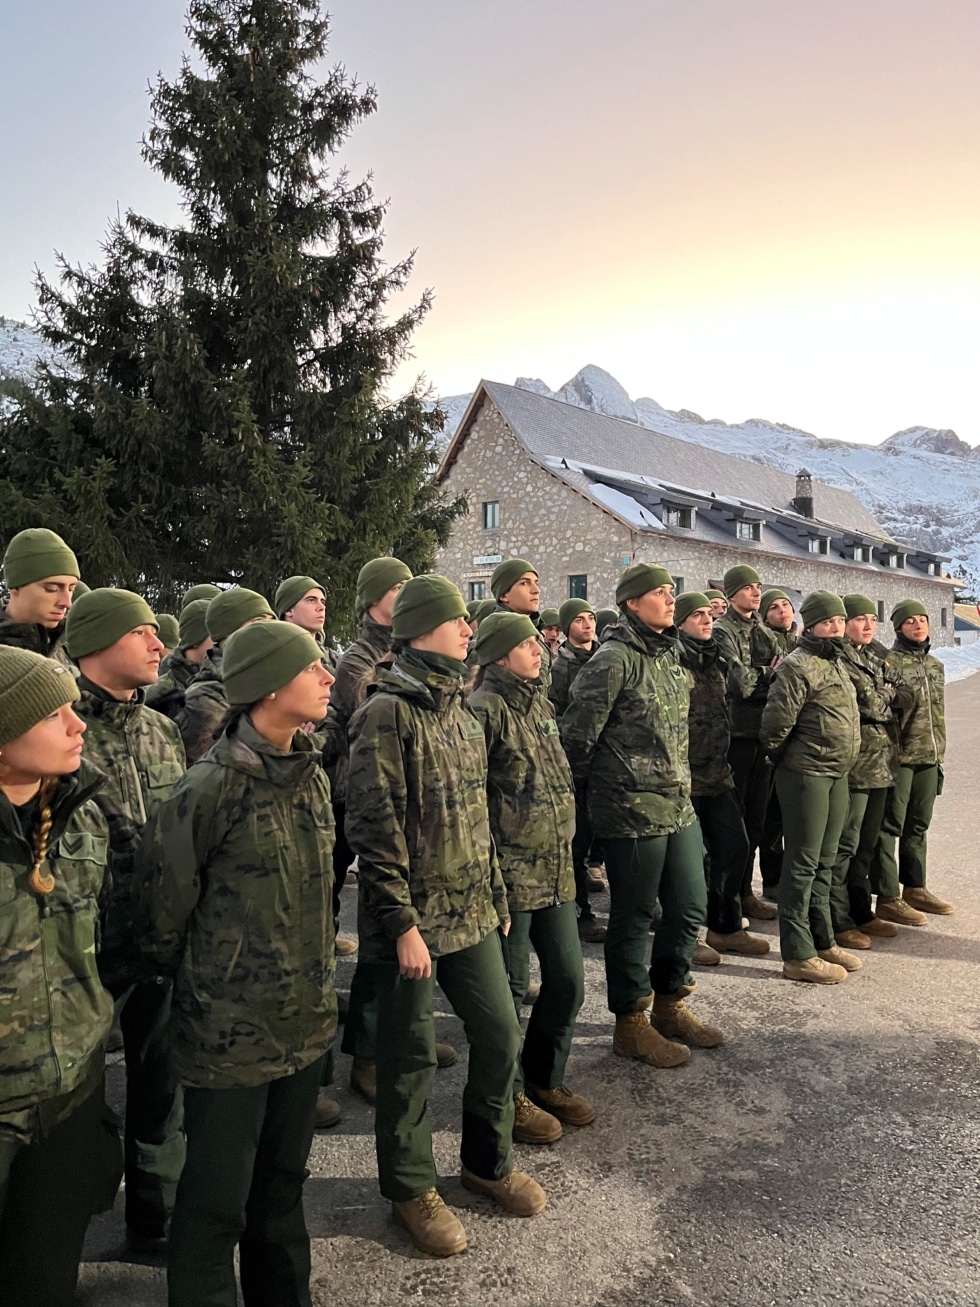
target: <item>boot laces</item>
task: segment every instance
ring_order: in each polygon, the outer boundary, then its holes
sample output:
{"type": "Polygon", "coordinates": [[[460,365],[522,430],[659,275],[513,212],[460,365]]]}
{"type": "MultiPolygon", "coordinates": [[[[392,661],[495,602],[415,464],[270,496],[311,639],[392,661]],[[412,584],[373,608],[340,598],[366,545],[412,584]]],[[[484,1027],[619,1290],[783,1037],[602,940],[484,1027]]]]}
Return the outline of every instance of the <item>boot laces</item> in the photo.
{"type": "Polygon", "coordinates": [[[418,1196],[417,1200],[426,1217],[431,1219],[444,1204],[442,1199],[437,1190],[433,1187],[422,1194],[418,1196]]]}

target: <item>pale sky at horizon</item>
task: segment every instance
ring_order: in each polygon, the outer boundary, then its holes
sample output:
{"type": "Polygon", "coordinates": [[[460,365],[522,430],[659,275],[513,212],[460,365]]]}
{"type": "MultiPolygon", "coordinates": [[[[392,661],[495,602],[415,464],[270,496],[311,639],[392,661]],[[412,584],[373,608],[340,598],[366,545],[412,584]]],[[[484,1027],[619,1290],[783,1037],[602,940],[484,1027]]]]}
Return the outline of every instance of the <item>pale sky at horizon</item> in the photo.
{"type": "MultiPolygon", "coordinates": [[[[436,306],[415,337],[414,360],[398,377],[404,387],[421,371],[443,395],[470,391],[481,376],[511,383],[517,375],[538,376],[555,389],[588,362],[607,369],[633,394],[731,421],[764,416],[830,437],[875,441],[912,424],[954,428],[970,444],[980,444],[980,389],[976,382],[980,310],[980,5],[972,0],[610,0],[599,6],[578,0],[335,0],[330,58],[379,88],[379,112],[356,130],[342,156],[355,178],[373,169],[377,195],[391,198],[385,253],[393,261],[417,247],[412,293],[433,286],[436,306]]],[[[33,263],[53,276],[55,248],[75,262],[92,262],[115,205],[174,221],[177,198],[139,160],[139,139],[148,122],[147,83],[159,69],[172,76],[184,46],[182,1],[4,0],[0,62],[0,168],[5,194],[0,238],[0,315],[27,317],[33,263]]]]}

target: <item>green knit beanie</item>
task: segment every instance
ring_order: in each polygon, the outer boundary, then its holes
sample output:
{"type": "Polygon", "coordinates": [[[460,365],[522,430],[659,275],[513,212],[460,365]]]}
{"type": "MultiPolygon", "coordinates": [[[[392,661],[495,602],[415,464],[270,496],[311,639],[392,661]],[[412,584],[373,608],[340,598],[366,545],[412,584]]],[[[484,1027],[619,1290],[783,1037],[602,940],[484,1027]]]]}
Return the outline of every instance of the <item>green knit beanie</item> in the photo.
{"type": "Polygon", "coordinates": [[[68,652],[74,660],[105,650],[137,627],[146,625],[158,628],[157,618],[142,597],[130,591],[112,588],[96,588],[73,604],[67,614],[65,630],[65,644],[68,652]]]}
{"type": "Polygon", "coordinates": [[[236,630],[229,638],[222,655],[221,674],[227,700],[231,704],[253,704],[280,689],[306,668],[322,660],[322,651],[312,636],[302,628],[290,623],[273,621],[256,623],[236,630]]]}
{"type": "Polygon", "coordinates": [[[78,580],[73,592],[73,602],[91,591],[91,587],[87,585],[84,581],[78,580]]]}
{"type": "Polygon", "coordinates": [[[896,603],[891,612],[890,619],[895,630],[899,631],[904,622],[911,617],[922,615],[928,616],[926,606],[920,601],[908,597],[896,603]]]}
{"type": "Polygon", "coordinates": [[[860,616],[870,615],[877,616],[877,604],[866,596],[859,594],[844,595],[845,610],[847,621],[860,616]]]}
{"type": "Polygon", "coordinates": [[[409,640],[423,636],[442,624],[460,617],[466,618],[466,606],[458,589],[446,578],[436,574],[426,574],[409,580],[399,592],[394,602],[392,620],[392,637],[398,640],[409,640]]]}
{"type": "Polygon", "coordinates": [[[620,606],[628,599],[640,597],[650,591],[665,585],[673,585],[673,578],[663,567],[647,563],[635,563],[622,574],[616,587],[616,601],[620,606]]]}
{"type": "Polygon", "coordinates": [[[742,564],[728,569],[725,573],[723,580],[725,598],[730,600],[735,593],[746,586],[761,584],[758,573],[750,565],[742,564]]]}
{"type": "Polygon", "coordinates": [[[208,633],[217,644],[251,621],[260,617],[275,618],[275,614],[264,597],[256,592],[245,588],[237,587],[222,592],[210,601],[206,616],[208,633]]]}
{"type": "Polygon", "coordinates": [[[541,611],[539,620],[541,629],[549,627],[560,627],[560,621],[559,610],[553,608],[549,608],[541,611]]]}
{"type": "Polygon", "coordinates": [[[497,601],[491,598],[478,601],[473,611],[473,614],[470,620],[475,620],[479,624],[488,616],[497,610],[497,601]]]}
{"type": "Polygon", "coordinates": [[[715,588],[709,588],[703,592],[709,600],[718,599],[727,601],[727,597],[723,591],[715,588]]]}
{"type": "Polygon", "coordinates": [[[64,705],[76,702],[80,697],[75,678],[70,669],[59,663],[30,651],[0,645],[0,747],[19,737],[64,705]]]}
{"type": "Polygon", "coordinates": [[[276,592],[273,605],[277,616],[282,619],[285,613],[291,609],[311,590],[315,589],[320,591],[325,598],[326,592],[324,586],[313,578],[308,576],[292,576],[281,583],[276,592]]]}
{"type": "Polygon", "coordinates": [[[530,572],[537,577],[538,573],[535,567],[527,561],[522,559],[510,559],[502,562],[496,567],[491,577],[491,591],[494,597],[499,600],[521,577],[530,572]]]}
{"type": "Polygon", "coordinates": [[[614,608],[601,608],[596,614],[596,637],[600,637],[604,630],[610,625],[614,625],[618,622],[620,615],[619,611],[614,608]]]}
{"type": "Polygon", "coordinates": [[[839,595],[823,590],[817,590],[807,595],[800,606],[800,616],[805,630],[809,630],[815,625],[823,621],[838,616],[846,619],[846,612],[844,603],[839,595]]]}
{"type": "Polygon", "coordinates": [[[473,600],[468,601],[466,605],[468,621],[472,622],[475,618],[476,611],[484,601],[482,600],[473,599],[473,600]]]}
{"type": "Polygon", "coordinates": [[[487,617],[481,624],[473,645],[478,666],[485,666],[505,657],[516,647],[529,637],[537,637],[538,632],[529,616],[521,614],[496,612],[487,617]]]}
{"type": "Polygon", "coordinates": [[[707,594],[702,592],[684,592],[675,599],[674,616],[674,624],[679,627],[692,613],[701,608],[710,608],[710,600],[707,594]]]}
{"type": "Polygon", "coordinates": [[[189,588],[182,597],[181,604],[181,611],[191,603],[199,599],[210,600],[219,596],[222,592],[218,586],[210,583],[200,583],[189,588]]]}
{"type": "Polygon", "coordinates": [[[357,578],[356,601],[356,610],[359,617],[364,615],[371,607],[380,602],[389,591],[400,582],[406,582],[412,579],[412,571],[400,560],[390,556],[383,556],[370,561],[361,568],[357,578]]]}
{"type": "MultiPolygon", "coordinates": [[[[596,616],[594,609],[585,599],[574,598],[564,601],[558,612],[558,623],[567,638],[571,624],[575,619],[584,614],[589,614],[596,616]]],[[[544,615],[542,615],[542,624],[544,625],[544,615]]]]}
{"type": "Polygon", "coordinates": [[[167,613],[155,614],[158,631],[158,636],[166,649],[175,649],[179,643],[180,633],[178,619],[172,615],[167,613]]]}
{"type": "Polygon", "coordinates": [[[32,528],[21,531],[12,538],[8,545],[3,558],[4,577],[8,588],[12,589],[51,577],[64,575],[79,578],[79,567],[74,553],[59,535],[47,528],[32,528]]]}
{"type": "Polygon", "coordinates": [[[206,598],[201,598],[192,601],[180,611],[179,648],[193,648],[202,643],[208,636],[206,616],[210,601],[206,598]]]}
{"type": "Polygon", "coordinates": [[[760,615],[764,618],[773,602],[780,600],[785,600],[791,602],[788,594],[781,590],[776,588],[772,588],[763,592],[761,599],[760,610],[760,615]]]}

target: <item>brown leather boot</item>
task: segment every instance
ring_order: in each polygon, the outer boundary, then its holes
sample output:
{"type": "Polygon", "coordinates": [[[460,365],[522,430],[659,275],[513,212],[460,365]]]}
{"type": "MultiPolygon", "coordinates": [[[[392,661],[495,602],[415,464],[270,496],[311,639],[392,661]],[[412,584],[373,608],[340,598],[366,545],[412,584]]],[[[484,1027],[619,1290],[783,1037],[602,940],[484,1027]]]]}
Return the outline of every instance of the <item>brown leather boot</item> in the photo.
{"type": "Polygon", "coordinates": [[[680,1066],[690,1059],[690,1051],[685,1045],[665,1039],[647,1020],[646,1009],[650,1006],[651,997],[638,1001],[636,1011],[627,1015],[617,1016],[613,1042],[613,1052],[618,1055],[643,1061],[649,1065],[665,1069],[680,1066]]]}
{"type": "Polygon", "coordinates": [[[858,931],[868,937],[887,938],[895,938],[898,934],[897,925],[874,916],[870,920],[858,925],[858,931]]]}
{"type": "Polygon", "coordinates": [[[830,949],[818,950],[818,956],[827,963],[841,967],[848,972],[852,972],[862,969],[863,963],[861,959],[836,945],[830,949]]]}
{"type": "Polygon", "coordinates": [[[536,1106],[524,1093],[519,1093],[514,1100],[515,1114],[513,1132],[513,1138],[520,1142],[530,1144],[551,1144],[560,1139],[563,1132],[561,1122],[554,1116],[536,1106]]]}
{"type": "Polygon", "coordinates": [[[876,901],[875,914],[878,919],[898,925],[915,926],[923,926],[928,922],[925,914],[900,898],[883,898],[879,896],[876,901]]]}
{"type": "Polygon", "coordinates": [[[537,1214],[547,1205],[547,1196],[542,1187],[528,1175],[515,1170],[502,1180],[486,1180],[475,1175],[463,1167],[461,1174],[461,1183],[468,1191],[492,1197],[505,1212],[527,1218],[537,1214]]]}
{"type": "Polygon", "coordinates": [[[742,898],[741,903],[743,916],[756,920],[774,920],[778,914],[777,906],[765,902],[753,893],[742,898]]]}
{"type": "Polygon", "coordinates": [[[572,1093],[564,1084],[551,1089],[544,1089],[527,1086],[527,1095],[535,1103],[559,1121],[579,1127],[589,1125],[595,1120],[596,1112],[591,1102],[583,1097],[572,1093]]]}
{"type": "Polygon", "coordinates": [[[707,944],[720,953],[732,953],[750,956],[760,956],[768,954],[770,950],[769,941],[761,936],[751,934],[745,929],[727,934],[717,933],[708,929],[706,939],[707,944]]]}
{"type": "Polygon", "coordinates": [[[454,1047],[445,1043],[437,1042],[435,1047],[436,1051],[437,1065],[439,1069],[445,1069],[454,1065],[458,1060],[456,1051],[454,1047]]]}
{"type": "Polygon", "coordinates": [[[784,960],[783,965],[783,977],[795,981],[822,984],[836,984],[847,980],[848,974],[844,967],[827,962],[817,956],[804,960],[784,960]]]}
{"type": "Polygon", "coordinates": [[[448,1208],[435,1188],[431,1188],[422,1194],[408,1201],[392,1203],[392,1212],[395,1223],[407,1230],[415,1245],[422,1251],[434,1256],[451,1256],[465,1251],[467,1247],[466,1234],[461,1223],[452,1211],[448,1208]]]}
{"type": "Polygon", "coordinates": [[[357,941],[338,935],[335,939],[335,951],[338,956],[350,956],[356,952],[358,947],[357,941]]]}
{"type": "Polygon", "coordinates": [[[905,887],[902,894],[903,901],[917,911],[929,914],[940,915],[952,915],[955,907],[950,903],[941,899],[925,887],[905,887]]]}
{"type": "Polygon", "coordinates": [[[538,981],[531,981],[528,985],[527,990],[522,1001],[522,1006],[532,1006],[537,1000],[541,991],[541,983],[538,981]]]}
{"type": "Polygon", "coordinates": [[[376,1063],[371,1059],[360,1057],[354,1057],[351,1068],[350,1077],[350,1089],[359,1094],[371,1105],[376,1105],[377,1097],[376,1072],[376,1063]]]}
{"type": "Polygon", "coordinates": [[[718,1047],[726,1041],[722,1030],[700,1021],[686,1006],[682,998],[676,995],[656,995],[650,1019],[651,1026],[666,1038],[681,1040],[686,1044],[702,1048],[718,1047]]]}
{"type": "Polygon", "coordinates": [[[341,1119],[341,1109],[339,1104],[329,1096],[325,1088],[318,1091],[315,1113],[315,1129],[322,1129],[330,1128],[338,1124],[341,1119]]]}
{"type": "Polygon", "coordinates": [[[865,950],[872,948],[872,941],[869,935],[858,929],[840,931],[835,934],[835,942],[840,948],[865,950]]]}

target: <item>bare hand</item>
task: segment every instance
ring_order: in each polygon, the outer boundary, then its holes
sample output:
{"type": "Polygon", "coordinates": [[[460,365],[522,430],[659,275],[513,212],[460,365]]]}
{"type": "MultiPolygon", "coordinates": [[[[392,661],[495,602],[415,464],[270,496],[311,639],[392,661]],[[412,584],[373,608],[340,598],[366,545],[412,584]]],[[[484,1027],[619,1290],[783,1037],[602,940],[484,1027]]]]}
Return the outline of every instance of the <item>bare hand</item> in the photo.
{"type": "Polygon", "coordinates": [[[782,655],[777,655],[772,658],[769,665],[770,669],[776,668],[782,660],[782,655]]]}
{"type": "Polygon", "coordinates": [[[501,930],[505,938],[509,933],[511,923],[509,919],[506,923],[501,925],[501,930]]]}
{"type": "Polygon", "coordinates": [[[416,980],[429,978],[432,973],[431,958],[427,947],[417,927],[414,927],[399,937],[396,944],[400,973],[403,978],[416,980]]]}

